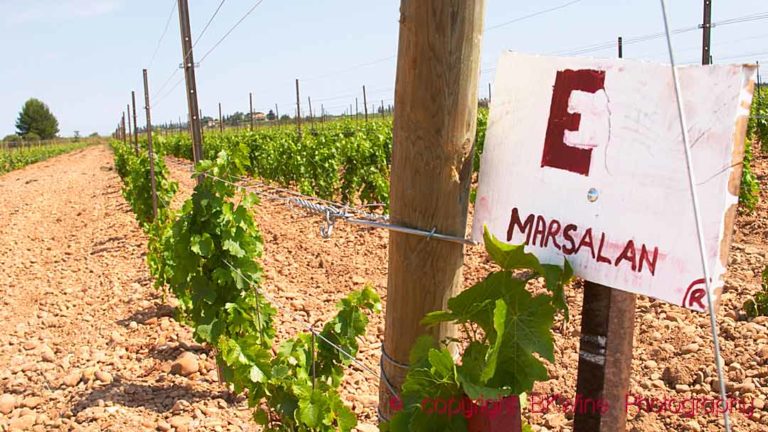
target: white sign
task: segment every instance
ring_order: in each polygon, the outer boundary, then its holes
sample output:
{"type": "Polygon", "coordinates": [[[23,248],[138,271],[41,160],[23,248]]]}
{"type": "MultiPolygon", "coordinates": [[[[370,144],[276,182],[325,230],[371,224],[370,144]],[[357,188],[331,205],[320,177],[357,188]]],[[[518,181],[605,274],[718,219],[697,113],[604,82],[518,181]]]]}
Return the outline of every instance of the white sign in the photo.
{"type": "MultiPolygon", "coordinates": [[[[670,66],[629,60],[603,60],[580,58],[558,58],[504,53],[498,65],[476,201],[473,238],[481,242],[484,224],[497,237],[512,244],[524,244],[545,263],[562,264],[564,256],[572,265],[577,276],[607,286],[659,299],[695,310],[706,309],[706,293],[670,66]]],[[[719,300],[737,201],[745,134],[754,83],[755,67],[743,65],[683,66],[679,70],[712,281],[713,297],[719,300]]]]}

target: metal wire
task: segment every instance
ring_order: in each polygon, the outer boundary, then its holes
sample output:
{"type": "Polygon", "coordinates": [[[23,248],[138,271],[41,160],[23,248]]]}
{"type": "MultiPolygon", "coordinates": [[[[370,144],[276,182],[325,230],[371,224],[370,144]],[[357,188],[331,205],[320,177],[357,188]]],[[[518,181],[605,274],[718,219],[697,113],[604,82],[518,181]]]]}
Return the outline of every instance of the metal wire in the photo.
{"type": "Polygon", "coordinates": [[[709,265],[707,259],[706,247],[696,187],[696,183],[689,141],[687,123],[682,102],[680,83],[676,68],[668,20],[665,0],[660,0],[673,81],[680,127],[683,140],[689,184],[696,225],[697,236],[702,268],[704,276],[710,321],[711,332],[713,337],[715,361],[719,382],[725,431],[730,432],[731,428],[727,405],[726,385],[723,370],[718,333],[718,328],[713,304],[709,265]]]}
{"type": "MultiPolygon", "coordinates": [[[[337,345],[326,338],[321,334],[315,331],[313,327],[308,325],[308,330],[315,336],[326,343],[333,348],[347,357],[355,364],[362,368],[364,371],[369,373],[372,377],[380,378],[380,376],[377,372],[337,345]]],[[[393,387],[386,379],[383,380],[393,395],[399,398],[397,391],[393,387]]]]}
{"type": "MultiPolygon", "coordinates": [[[[185,64],[190,55],[194,52],[194,49],[208,29],[210,25],[219,12],[226,0],[222,0],[212,15],[209,19],[201,32],[194,41],[192,47],[188,53],[182,58],[182,65],[185,64]]],[[[167,86],[180,70],[179,68],[176,68],[168,78],[159,89],[158,89],[153,97],[153,99],[167,86]]],[[[179,83],[177,83],[173,88],[175,89],[179,83]]],[[[173,91],[172,89],[169,93],[173,91]]],[[[157,102],[154,103],[157,105],[157,102]]]]}
{"type": "MultiPolygon", "coordinates": [[[[285,190],[294,196],[290,198],[275,196],[268,197],[290,203],[313,213],[320,214],[325,217],[325,224],[321,229],[321,235],[325,238],[329,238],[336,222],[340,220],[353,224],[375,228],[380,228],[407,234],[425,237],[429,240],[433,239],[473,246],[479,244],[470,239],[437,233],[435,227],[431,231],[382,222],[380,222],[389,219],[384,216],[366,212],[358,209],[353,212],[359,215],[363,215],[364,218],[355,218],[346,210],[350,207],[317,198],[307,196],[285,190]],[[321,202],[330,203],[331,205],[320,203],[321,202]]],[[[232,186],[260,195],[264,192],[256,188],[237,184],[204,172],[203,175],[232,186]]]]}
{"type": "Polygon", "coordinates": [[[172,18],[177,6],[176,0],[172,0],[172,8],[170,12],[166,22],[165,27],[158,42],[155,50],[149,63],[148,69],[150,69],[154,62],[158,53],[162,43],[168,31],[172,18]]]}
{"type": "Polygon", "coordinates": [[[517,18],[501,23],[491,26],[485,28],[484,31],[488,32],[502,27],[525,20],[541,15],[556,11],[567,7],[580,2],[583,0],[573,0],[566,3],[550,8],[542,10],[526,15],[517,18]]]}
{"type": "Polygon", "coordinates": [[[222,260],[227,266],[250,284],[255,290],[257,294],[263,297],[273,304],[279,306],[279,303],[269,296],[264,291],[260,289],[258,284],[250,278],[242,274],[238,269],[233,266],[226,260],[222,260]]]}
{"type": "MultiPolygon", "coordinates": [[[[553,52],[552,54],[563,55],[576,55],[599,51],[607,49],[615,49],[616,40],[604,42],[567,50],[553,52]]],[[[737,23],[755,21],[768,19],[768,12],[763,12],[711,23],[713,27],[718,26],[724,26],[737,23]]],[[[626,38],[623,39],[623,44],[628,45],[657,39],[665,37],[666,32],[662,32],[626,38]]],[[[699,30],[699,26],[697,25],[670,30],[670,34],[680,34],[699,30]]]]}
{"type": "Polygon", "coordinates": [[[259,0],[254,4],[252,8],[247,11],[245,15],[230,28],[225,35],[210,48],[202,57],[199,61],[202,63],[231,33],[265,0],[259,0]]]}

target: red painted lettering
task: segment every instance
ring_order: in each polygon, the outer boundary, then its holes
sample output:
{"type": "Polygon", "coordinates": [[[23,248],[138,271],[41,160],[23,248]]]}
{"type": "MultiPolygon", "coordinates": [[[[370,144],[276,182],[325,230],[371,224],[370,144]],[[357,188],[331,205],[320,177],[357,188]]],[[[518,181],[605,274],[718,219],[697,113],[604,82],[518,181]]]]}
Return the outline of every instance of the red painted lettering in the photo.
{"type": "Polygon", "coordinates": [[[539,246],[544,247],[544,242],[546,234],[547,224],[545,219],[541,216],[537,216],[536,220],[535,229],[533,235],[533,240],[531,244],[536,245],[538,244],[539,246]]]}
{"type": "Polygon", "coordinates": [[[581,91],[589,93],[594,93],[604,88],[605,72],[601,71],[584,69],[585,70],[570,70],[558,71],[555,79],[548,126],[547,128],[541,166],[560,169],[588,176],[590,171],[592,149],[584,149],[568,146],[564,141],[565,131],[578,131],[582,115],[578,113],[570,113],[568,109],[570,96],[573,91],[581,91]]]}
{"type": "Polygon", "coordinates": [[[561,250],[564,254],[569,255],[574,253],[576,247],[575,240],[572,234],[574,232],[577,230],[577,226],[573,224],[569,224],[564,227],[563,233],[563,239],[571,245],[569,246],[563,245],[561,250]]]}
{"type": "Polygon", "coordinates": [[[610,265],[612,263],[610,259],[602,255],[603,248],[605,241],[605,233],[602,233],[601,236],[599,246],[598,245],[597,260],[599,262],[606,263],[610,265]]]}
{"type": "Polygon", "coordinates": [[[527,217],[524,222],[521,221],[518,208],[513,208],[511,218],[507,233],[507,242],[512,241],[513,235],[516,227],[519,231],[519,232],[525,235],[525,240],[524,244],[529,244],[530,239],[531,237],[534,219],[534,215],[532,214],[527,217]]]}
{"type": "Polygon", "coordinates": [[[585,232],[581,239],[580,243],[574,253],[579,253],[582,247],[587,246],[590,250],[591,255],[594,260],[595,256],[595,253],[592,234],[592,229],[588,228],[585,232]]]}
{"type": "Polygon", "coordinates": [[[648,269],[652,275],[655,275],[655,270],[658,257],[658,247],[654,247],[653,256],[649,258],[649,253],[647,249],[645,243],[641,247],[639,267],[639,272],[642,272],[644,263],[647,263],[648,269]]]}
{"type": "Polygon", "coordinates": [[[561,226],[560,222],[554,219],[550,222],[544,242],[543,247],[547,247],[550,239],[552,240],[554,247],[560,250],[561,246],[558,244],[556,236],[558,236],[560,232],[561,226]]]}
{"type": "Polygon", "coordinates": [[[633,271],[637,271],[637,267],[636,252],[635,245],[633,240],[629,240],[626,245],[624,249],[616,260],[615,265],[618,267],[621,261],[625,260],[631,263],[631,267],[633,271]]]}

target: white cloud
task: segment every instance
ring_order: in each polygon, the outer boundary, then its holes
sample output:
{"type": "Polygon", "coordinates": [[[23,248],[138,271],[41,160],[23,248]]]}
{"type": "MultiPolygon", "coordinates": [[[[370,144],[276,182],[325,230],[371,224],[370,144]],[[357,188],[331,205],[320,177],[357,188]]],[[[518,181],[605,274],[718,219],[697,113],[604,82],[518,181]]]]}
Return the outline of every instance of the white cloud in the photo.
{"type": "Polygon", "coordinates": [[[114,12],[122,6],[123,0],[29,0],[13,2],[5,5],[11,7],[6,16],[9,23],[24,24],[45,22],[46,23],[59,22],[82,18],[89,18],[101,16],[114,12]]]}

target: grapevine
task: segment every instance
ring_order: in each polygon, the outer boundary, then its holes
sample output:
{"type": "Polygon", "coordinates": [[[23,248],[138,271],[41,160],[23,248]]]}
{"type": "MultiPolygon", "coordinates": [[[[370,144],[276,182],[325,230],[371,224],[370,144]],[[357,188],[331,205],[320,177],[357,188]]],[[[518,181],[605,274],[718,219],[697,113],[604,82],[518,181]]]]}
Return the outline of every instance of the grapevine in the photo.
{"type": "Polygon", "coordinates": [[[442,341],[442,346],[437,346],[430,336],[421,337],[412,350],[410,357],[411,367],[402,386],[401,404],[403,408],[383,427],[391,432],[422,431],[468,431],[468,418],[464,416],[447,416],[422,410],[421,403],[424,399],[453,400],[497,400],[504,397],[520,395],[531,391],[535,382],[549,379],[547,371],[541,359],[554,362],[554,341],[551,329],[558,311],[567,311],[562,295],[564,286],[572,276],[572,270],[566,260],[563,267],[541,264],[535,256],[524,252],[524,246],[513,246],[500,242],[485,230],[484,242],[490,257],[502,270],[490,273],[485,279],[448,301],[448,310],[432,312],[425,317],[421,324],[432,325],[448,322],[460,325],[469,341],[464,350],[460,362],[455,363],[448,346],[457,340],[442,341]],[[542,277],[551,294],[532,295],[526,288],[528,281],[542,277]],[[523,275],[513,272],[517,270],[526,270],[523,275]]]}

